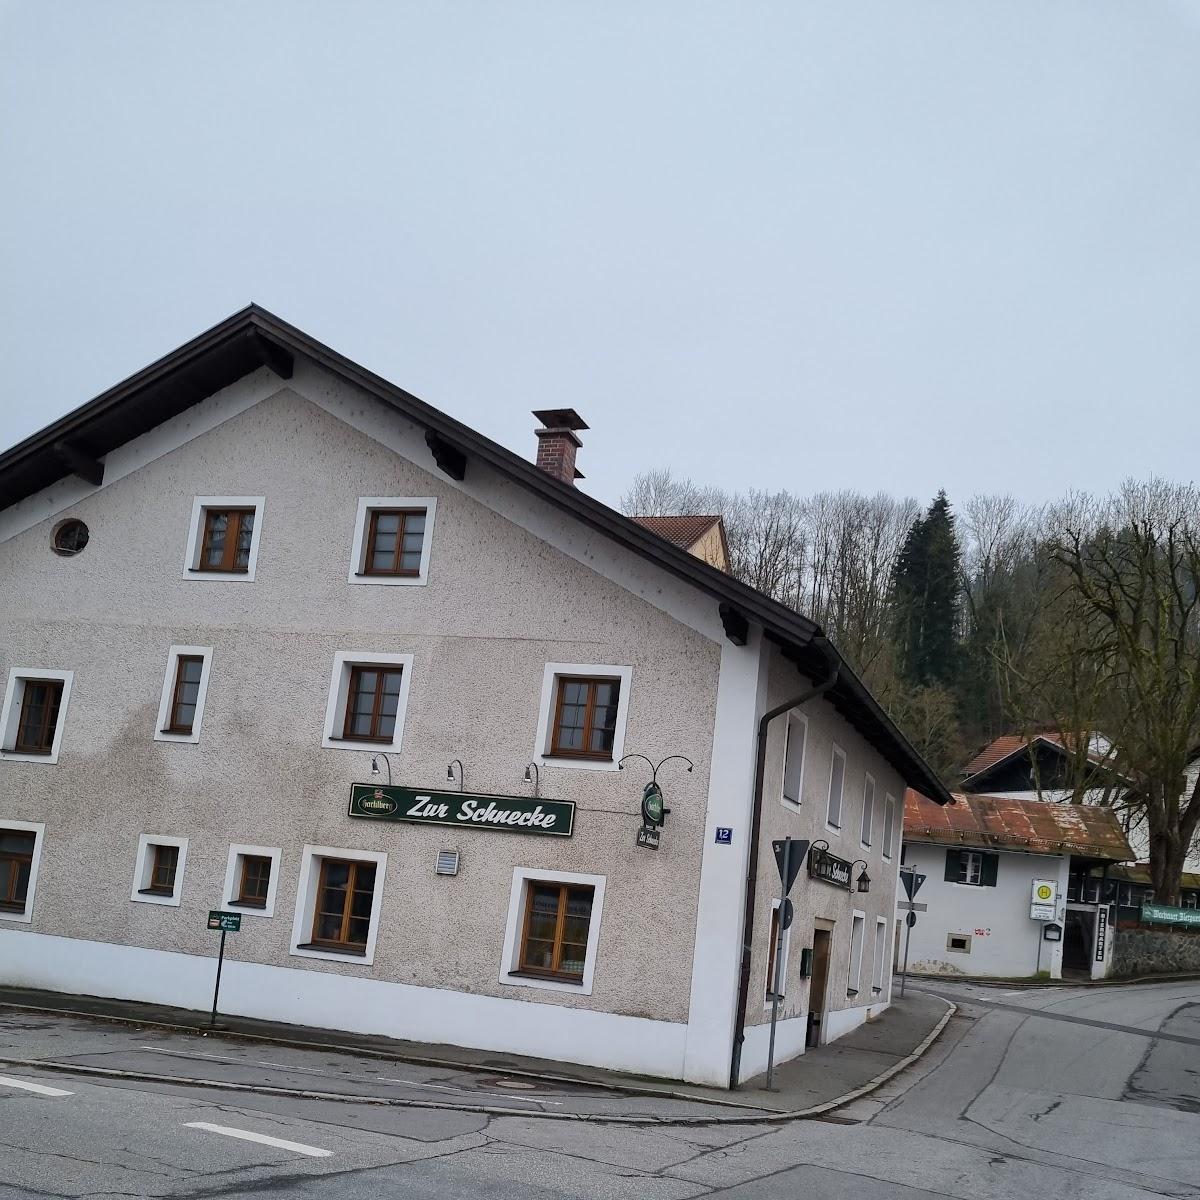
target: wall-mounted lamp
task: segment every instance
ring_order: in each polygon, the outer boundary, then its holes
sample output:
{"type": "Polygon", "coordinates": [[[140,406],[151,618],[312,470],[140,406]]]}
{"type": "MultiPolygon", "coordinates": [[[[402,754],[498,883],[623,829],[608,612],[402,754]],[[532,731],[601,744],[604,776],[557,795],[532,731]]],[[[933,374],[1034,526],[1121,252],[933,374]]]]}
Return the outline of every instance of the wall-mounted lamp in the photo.
{"type": "Polygon", "coordinates": [[[390,761],[386,754],[382,754],[373,755],[371,761],[371,773],[374,778],[378,778],[381,774],[379,767],[379,760],[382,759],[387,769],[387,782],[390,787],[392,784],[392,777],[390,765],[390,761]]]}
{"type": "Polygon", "coordinates": [[[447,767],[447,782],[455,782],[455,774],[454,769],[457,764],[458,770],[457,780],[459,787],[460,794],[464,789],[464,771],[462,762],[458,759],[454,759],[447,767]]]}
{"type": "Polygon", "coordinates": [[[540,773],[537,763],[531,762],[525,767],[524,778],[525,783],[532,783],[534,788],[534,798],[540,797],[540,773]]]}
{"type": "Polygon", "coordinates": [[[852,877],[854,867],[861,864],[863,868],[857,880],[857,891],[861,893],[868,893],[871,881],[867,872],[867,864],[865,860],[856,860],[851,866],[850,872],[852,877]]]}

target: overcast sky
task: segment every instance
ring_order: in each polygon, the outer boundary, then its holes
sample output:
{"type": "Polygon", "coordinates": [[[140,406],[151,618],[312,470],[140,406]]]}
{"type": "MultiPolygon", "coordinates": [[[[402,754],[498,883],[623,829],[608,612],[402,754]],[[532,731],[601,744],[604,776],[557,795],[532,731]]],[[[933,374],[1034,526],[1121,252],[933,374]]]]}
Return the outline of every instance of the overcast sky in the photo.
{"type": "Polygon", "coordinates": [[[1002,490],[1036,501],[1071,487],[1107,488],[1128,474],[1194,479],[1200,444],[1200,0],[879,0],[875,2],[596,0],[265,3],[0,0],[0,446],[14,443],[252,301],[524,455],[534,454],[532,408],[574,405],[591,425],[579,461],[590,493],[614,504],[637,472],[657,465],[728,487],[885,490],[922,497],[1002,490]]]}

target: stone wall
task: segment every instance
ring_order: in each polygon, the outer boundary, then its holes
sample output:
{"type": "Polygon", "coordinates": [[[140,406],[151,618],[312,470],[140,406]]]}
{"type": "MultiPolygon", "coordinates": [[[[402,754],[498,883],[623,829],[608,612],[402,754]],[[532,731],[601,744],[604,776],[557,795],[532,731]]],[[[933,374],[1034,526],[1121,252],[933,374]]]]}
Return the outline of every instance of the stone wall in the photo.
{"type": "Polygon", "coordinates": [[[1118,977],[1195,972],[1200,973],[1200,931],[1153,929],[1137,927],[1118,929],[1116,932],[1111,975],[1118,977]]]}

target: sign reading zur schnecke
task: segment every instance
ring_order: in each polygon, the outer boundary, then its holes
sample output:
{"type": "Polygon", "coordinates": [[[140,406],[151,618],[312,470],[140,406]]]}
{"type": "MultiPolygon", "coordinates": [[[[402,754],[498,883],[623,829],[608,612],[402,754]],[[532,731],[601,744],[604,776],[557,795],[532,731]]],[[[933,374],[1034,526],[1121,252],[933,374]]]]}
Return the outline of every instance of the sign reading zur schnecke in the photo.
{"type": "Polygon", "coordinates": [[[535,798],[438,791],[388,785],[352,784],[348,815],[352,817],[399,822],[426,823],[546,836],[569,837],[573,834],[575,802],[535,798]]]}

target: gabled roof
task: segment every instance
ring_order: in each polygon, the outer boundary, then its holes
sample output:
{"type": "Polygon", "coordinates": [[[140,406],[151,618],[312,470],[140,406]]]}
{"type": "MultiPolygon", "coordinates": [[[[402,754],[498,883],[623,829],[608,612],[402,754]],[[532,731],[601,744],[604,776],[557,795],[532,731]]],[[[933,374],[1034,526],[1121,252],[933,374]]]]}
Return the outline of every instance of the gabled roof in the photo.
{"type": "Polygon", "coordinates": [[[751,623],[758,624],[807,678],[821,681],[838,665],[838,681],[826,695],[840,714],[870,740],[908,783],[946,804],[950,795],[825,636],[817,624],[673,544],[338,353],[259,306],[251,305],[0,455],[0,510],[73,473],[97,485],[102,481],[104,455],[264,365],[286,380],[298,355],[369,394],[424,429],[433,467],[454,479],[463,479],[476,459],[620,545],[707,593],[717,606],[727,635],[736,645],[745,643],[751,623]]]}
{"type": "MultiPolygon", "coordinates": [[[[1148,862],[1140,862],[1115,866],[1108,871],[1108,878],[1135,883],[1147,886],[1153,886],[1148,862]]],[[[1181,881],[1180,885],[1183,890],[1193,890],[1200,891],[1200,873],[1183,871],[1181,875],[1181,881]]]]}
{"type": "Polygon", "coordinates": [[[906,841],[944,844],[979,849],[997,848],[1047,854],[1066,854],[1116,862],[1132,860],[1136,857],[1114,812],[1108,807],[1062,804],[994,796],[954,793],[951,805],[939,805],[909,787],[905,794],[904,835],[906,841]]]}
{"type": "MultiPolygon", "coordinates": [[[[1023,735],[1001,735],[987,745],[968,763],[963,772],[964,781],[982,773],[1038,742],[1066,754],[1067,748],[1061,733],[1046,731],[1027,737],[1023,735]]],[[[1088,757],[1093,763],[1102,764],[1105,757],[1089,746],[1088,757]]]]}
{"type": "Polygon", "coordinates": [[[669,516],[634,516],[632,519],[647,529],[685,549],[690,549],[710,529],[722,519],[719,515],[671,515],[669,516]]]}

